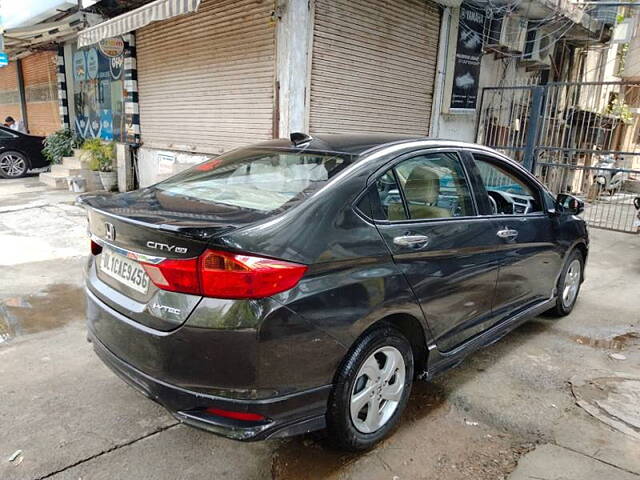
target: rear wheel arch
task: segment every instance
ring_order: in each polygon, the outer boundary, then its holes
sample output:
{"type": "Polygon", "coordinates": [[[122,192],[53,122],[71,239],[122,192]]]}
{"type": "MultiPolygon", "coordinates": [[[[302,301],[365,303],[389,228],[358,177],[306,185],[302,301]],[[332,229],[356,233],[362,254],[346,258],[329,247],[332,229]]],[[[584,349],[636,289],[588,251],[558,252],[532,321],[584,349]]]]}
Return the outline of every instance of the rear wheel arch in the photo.
{"type": "Polygon", "coordinates": [[[365,335],[373,329],[387,326],[391,326],[399,331],[407,340],[411,345],[414,361],[414,370],[418,375],[426,369],[428,348],[427,347],[426,332],[425,328],[419,320],[412,315],[405,313],[398,313],[385,316],[372,324],[353,342],[354,345],[365,335]]]}

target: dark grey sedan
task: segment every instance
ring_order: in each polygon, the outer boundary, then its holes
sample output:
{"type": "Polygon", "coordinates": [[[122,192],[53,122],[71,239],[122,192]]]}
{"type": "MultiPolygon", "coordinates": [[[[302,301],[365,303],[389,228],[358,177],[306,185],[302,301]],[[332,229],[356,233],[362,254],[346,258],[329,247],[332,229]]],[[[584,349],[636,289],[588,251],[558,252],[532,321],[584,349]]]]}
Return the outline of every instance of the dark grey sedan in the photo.
{"type": "Polygon", "coordinates": [[[292,135],[291,140],[274,140],[223,154],[151,187],[126,194],[83,197],[89,215],[92,253],[87,270],[88,328],[96,353],[123,379],[188,424],[235,439],[252,440],[286,436],[327,428],[337,444],[352,451],[369,448],[397,426],[415,378],[430,378],[457,364],[474,350],[491,343],[531,317],[550,310],[561,316],[571,312],[578,296],[588,252],[588,238],[580,201],[564,194],[555,199],[531,174],[498,152],[477,145],[407,136],[292,135]]]}

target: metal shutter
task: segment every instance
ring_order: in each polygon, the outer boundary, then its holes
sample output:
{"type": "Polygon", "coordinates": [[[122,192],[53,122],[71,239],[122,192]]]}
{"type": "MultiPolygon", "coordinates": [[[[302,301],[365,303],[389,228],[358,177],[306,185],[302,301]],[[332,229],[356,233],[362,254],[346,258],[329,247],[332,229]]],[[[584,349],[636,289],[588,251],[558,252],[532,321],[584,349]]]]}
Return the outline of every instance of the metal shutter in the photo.
{"type": "Polygon", "coordinates": [[[137,58],[141,135],[143,144],[152,147],[211,153],[218,153],[259,140],[272,138],[273,126],[275,60],[275,30],[271,20],[274,4],[272,0],[246,0],[236,1],[204,0],[197,13],[157,23],[137,31],[137,58]]]}
{"type": "Polygon", "coordinates": [[[47,135],[61,128],[58,100],[56,63],[57,59],[56,51],[44,51],[27,56],[21,60],[22,67],[29,132],[36,135],[47,135]]]}
{"type": "Polygon", "coordinates": [[[435,3],[423,0],[316,0],[311,75],[309,128],[312,133],[379,132],[428,135],[429,128],[437,55],[441,13],[435,3]]]}
{"type": "Polygon", "coordinates": [[[4,120],[7,116],[11,116],[16,120],[22,119],[17,79],[17,66],[16,62],[10,62],[8,66],[2,67],[0,69],[0,122],[4,124],[4,120]]]}

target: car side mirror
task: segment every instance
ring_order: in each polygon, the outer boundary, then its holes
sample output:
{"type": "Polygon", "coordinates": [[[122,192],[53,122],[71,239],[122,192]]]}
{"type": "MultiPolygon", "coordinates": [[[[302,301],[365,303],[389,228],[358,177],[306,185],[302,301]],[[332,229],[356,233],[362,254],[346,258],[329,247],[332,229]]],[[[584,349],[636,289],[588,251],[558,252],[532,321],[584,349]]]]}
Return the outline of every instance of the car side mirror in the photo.
{"type": "Polygon", "coordinates": [[[584,211],[584,202],[576,197],[568,194],[560,193],[556,199],[556,212],[563,214],[578,215],[584,211]]]}

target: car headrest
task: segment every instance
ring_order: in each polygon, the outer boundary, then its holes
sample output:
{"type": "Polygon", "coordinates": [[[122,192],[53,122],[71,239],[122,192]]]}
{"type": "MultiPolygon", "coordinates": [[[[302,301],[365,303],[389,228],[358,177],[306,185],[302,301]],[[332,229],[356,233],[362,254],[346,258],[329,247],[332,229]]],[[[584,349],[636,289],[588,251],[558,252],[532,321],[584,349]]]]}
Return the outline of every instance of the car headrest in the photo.
{"type": "Polygon", "coordinates": [[[430,168],[425,166],[416,166],[410,174],[405,185],[405,194],[408,202],[425,202],[429,204],[434,204],[437,202],[440,190],[440,183],[438,174],[430,168]]]}

